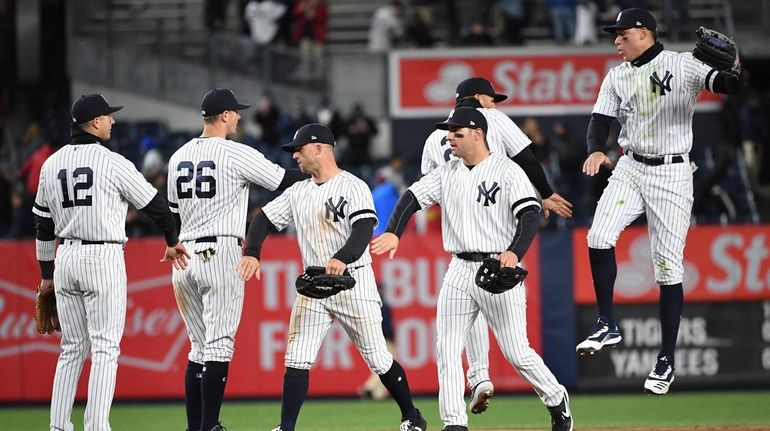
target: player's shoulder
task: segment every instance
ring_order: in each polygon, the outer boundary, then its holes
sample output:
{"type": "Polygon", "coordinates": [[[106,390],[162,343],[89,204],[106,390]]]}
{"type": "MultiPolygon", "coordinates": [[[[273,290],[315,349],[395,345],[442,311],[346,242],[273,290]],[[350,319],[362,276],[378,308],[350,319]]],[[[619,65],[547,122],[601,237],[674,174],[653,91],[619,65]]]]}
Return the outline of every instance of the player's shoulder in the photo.
{"type": "Polygon", "coordinates": [[[369,188],[366,182],[360,178],[348,171],[342,170],[339,174],[338,178],[339,182],[345,184],[355,187],[359,188],[363,187],[368,190],[369,188]]]}

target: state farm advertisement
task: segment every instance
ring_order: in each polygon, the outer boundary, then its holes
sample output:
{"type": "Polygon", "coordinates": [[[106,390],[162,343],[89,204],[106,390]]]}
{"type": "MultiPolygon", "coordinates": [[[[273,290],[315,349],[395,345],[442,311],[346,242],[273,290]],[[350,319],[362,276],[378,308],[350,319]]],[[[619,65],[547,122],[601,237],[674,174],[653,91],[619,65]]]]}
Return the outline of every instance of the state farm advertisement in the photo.
{"type": "MultiPolygon", "coordinates": [[[[709,302],[756,301],[770,299],[770,226],[760,226],[694,227],[689,230],[683,259],[684,273],[683,287],[686,301],[691,302],[700,301],[709,302]]],[[[618,274],[613,295],[616,303],[658,303],[659,289],[655,281],[647,227],[637,226],[626,229],[621,235],[616,246],[616,253],[618,274]]],[[[591,276],[586,237],[587,229],[575,229],[573,233],[574,277],[574,296],[577,304],[595,305],[595,296],[591,276]]]]}
{"type": "MultiPolygon", "coordinates": [[[[159,263],[164,246],[159,239],[131,239],[125,249],[128,272],[128,297],[126,327],[121,346],[116,394],[119,399],[157,398],[179,398],[183,396],[183,382],[189,344],[184,324],[177,310],[171,286],[170,267],[159,263]]],[[[264,244],[261,279],[248,281],[243,316],[236,338],[235,354],[226,391],[227,397],[280,397],[288,320],[295,295],[294,280],[303,271],[295,238],[272,236],[264,244]]],[[[435,312],[439,289],[450,258],[442,249],[440,234],[405,235],[395,259],[375,258],[374,269],[394,316],[397,359],[406,368],[414,393],[436,393],[438,389],[435,353],[435,312]]],[[[53,377],[59,350],[59,335],[37,335],[34,320],[34,287],[39,281],[39,271],[35,255],[34,241],[0,243],[0,258],[5,263],[0,270],[0,388],[0,402],[50,401],[53,377]]],[[[341,326],[333,324],[321,348],[310,381],[310,395],[355,395],[357,388],[369,377],[369,370],[341,326]]],[[[535,243],[527,256],[528,325],[530,342],[536,350],[541,351],[541,343],[538,251],[535,243]]],[[[515,373],[492,340],[490,359],[492,377],[498,389],[531,391],[531,387],[515,373]]],[[[90,360],[87,360],[78,387],[77,399],[86,399],[90,360]]]]}
{"type": "MultiPolygon", "coordinates": [[[[428,52],[418,50],[394,51],[389,54],[389,104],[392,116],[399,118],[430,117],[445,117],[454,106],[456,85],[464,79],[475,76],[485,77],[492,82],[496,92],[507,95],[508,99],[498,104],[498,108],[510,115],[545,115],[590,114],[597,97],[602,81],[608,70],[623,60],[608,42],[607,47],[589,48],[544,48],[465,50],[432,50],[428,52]]],[[[696,109],[701,110],[717,110],[722,97],[703,91],[696,109]]]]}

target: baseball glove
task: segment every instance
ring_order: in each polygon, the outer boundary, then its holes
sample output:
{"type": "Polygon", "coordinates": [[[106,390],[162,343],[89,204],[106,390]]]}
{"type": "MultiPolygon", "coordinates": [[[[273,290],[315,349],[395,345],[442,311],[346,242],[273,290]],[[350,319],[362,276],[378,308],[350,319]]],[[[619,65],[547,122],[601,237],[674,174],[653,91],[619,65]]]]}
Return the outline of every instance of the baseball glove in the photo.
{"type": "Polygon", "coordinates": [[[694,57],[717,70],[722,71],[736,75],[740,73],[740,67],[736,60],[738,54],[737,47],[733,39],[719,32],[709,29],[700,26],[696,31],[698,39],[692,53],[694,57]]]}
{"type": "Polygon", "coordinates": [[[35,303],[35,312],[36,328],[39,334],[49,334],[55,331],[61,331],[58,315],[53,283],[50,288],[42,289],[38,285],[35,303]]]}
{"type": "Polygon", "coordinates": [[[511,289],[522,283],[528,273],[525,269],[518,267],[508,267],[500,268],[500,260],[492,258],[486,258],[476,273],[475,281],[478,286],[487,291],[494,294],[502,293],[511,289]]]}
{"type": "Polygon", "coordinates": [[[353,288],[356,282],[346,269],[344,275],[325,274],[325,267],[313,266],[308,266],[303,274],[298,277],[295,284],[297,293],[311,298],[320,299],[327,298],[345,290],[353,288]]]}

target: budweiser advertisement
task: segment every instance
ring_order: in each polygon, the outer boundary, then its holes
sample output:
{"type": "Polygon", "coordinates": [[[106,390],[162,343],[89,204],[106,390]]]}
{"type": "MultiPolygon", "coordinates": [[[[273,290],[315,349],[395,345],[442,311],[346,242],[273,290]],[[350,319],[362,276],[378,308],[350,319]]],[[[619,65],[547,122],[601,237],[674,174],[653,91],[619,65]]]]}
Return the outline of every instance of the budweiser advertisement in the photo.
{"type": "MultiPolygon", "coordinates": [[[[570,47],[545,47],[514,49],[454,50],[416,50],[392,51],[389,55],[389,103],[391,116],[398,118],[443,117],[454,107],[456,86],[460,81],[473,76],[480,76],[489,79],[494,85],[496,92],[507,95],[508,99],[498,104],[498,108],[510,115],[549,115],[590,114],[603,79],[608,70],[623,60],[608,41],[605,47],[588,48],[570,47]]],[[[722,97],[703,91],[695,109],[702,110],[717,110],[722,97]]],[[[689,51],[692,47],[673,47],[679,51],[689,51]]]]}
{"type": "MultiPolygon", "coordinates": [[[[172,294],[170,266],[158,263],[165,246],[160,239],[131,239],[125,249],[128,273],[128,300],[126,326],[121,346],[116,394],[117,399],[178,398],[183,397],[183,381],[189,342],[172,294]]],[[[290,237],[272,236],[265,242],[260,279],[247,282],[243,316],[236,338],[236,348],[226,392],[227,397],[279,397],[281,392],[288,322],[295,293],[294,282],[302,267],[296,240],[290,237]]],[[[438,389],[435,346],[435,315],[438,292],[450,258],[442,249],[440,234],[405,235],[395,259],[375,258],[374,267],[385,298],[393,309],[397,358],[408,372],[411,386],[416,393],[436,393],[438,389]]],[[[0,270],[0,395],[1,402],[49,401],[60,339],[58,335],[36,334],[34,318],[34,288],[40,279],[33,241],[21,242],[0,242],[0,257],[5,263],[0,270]]],[[[369,370],[341,326],[334,323],[321,348],[311,377],[310,395],[355,395],[358,387],[369,377],[369,370]]],[[[535,350],[542,351],[537,243],[528,255],[528,313],[530,341],[535,350]]],[[[493,341],[490,357],[492,377],[499,390],[531,390],[530,386],[515,373],[493,341]]],[[[87,361],[77,391],[78,400],[86,398],[89,361],[87,361]]]]}
{"type": "MultiPolygon", "coordinates": [[[[684,274],[683,285],[686,302],[697,302],[763,301],[770,299],[770,228],[766,224],[757,226],[699,227],[691,228],[688,234],[683,260],[684,274]]],[[[614,291],[615,303],[658,303],[659,289],[654,276],[649,237],[646,226],[627,228],[621,235],[616,246],[616,251],[618,273],[614,291]]],[[[596,304],[587,249],[587,229],[575,229],[573,234],[574,276],[574,297],[577,304],[596,304]]]]}

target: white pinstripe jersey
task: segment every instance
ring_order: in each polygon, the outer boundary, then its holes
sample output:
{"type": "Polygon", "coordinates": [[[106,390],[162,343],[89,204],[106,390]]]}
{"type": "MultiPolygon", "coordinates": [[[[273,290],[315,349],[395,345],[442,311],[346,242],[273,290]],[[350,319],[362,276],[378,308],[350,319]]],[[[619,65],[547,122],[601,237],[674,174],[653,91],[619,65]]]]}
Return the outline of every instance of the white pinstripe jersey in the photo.
{"type": "Polygon", "coordinates": [[[89,144],[68,144],[49,157],[42,166],[37,194],[33,211],[37,216],[53,218],[56,237],[79,239],[91,241],[126,242],[125,221],[129,202],[139,209],[144,208],[158,192],[126,158],[96,142],[89,144]]]}
{"type": "Polygon", "coordinates": [[[474,252],[498,253],[507,249],[513,239],[517,221],[515,216],[522,209],[528,206],[540,206],[533,187],[523,170],[514,162],[504,156],[494,153],[470,170],[461,160],[453,160],[432,171],[409,187],[418,200],[422,209],[437,203],[441,206],[442,235],[444,248],[451,253],[474,252]]]}
{"type": "MultiPolygon", "coordinates": [[[[496,109],[477,108],[485,117],[488,123],[487,144],[491,152],[513,157],[532,142],[507,115],[496,109]]],[[[450,160],[458,159],[451,154],[447,139],[448,131],[438,129],[433,131],[425,141],[421,163],[421,171],[424,175],[450,160]]]]}
{"type": "Polygon", "coordinates": [[[216,137],[192,139],[174,153],[169,162],[168,169],[168,198],[171,211],[180,214],[181,224],[180,240],[185,241],[212,236],[230,236],[240,238],[245,236],[246,217],[248,201],[249,184],[253,183],[272,191],[277,189],[281,182],[285,172],[283,168],[265,158],[259,151],[237,142],[216,137]]]}
{"type": "MultiPolygon", "coordinates": [[[[295,226],[304,266],[324,266],[329,259],[344,246],[351,234],[353,223],[361,219],[370,218],[377,220],[372,195],[366,183],[347,171],[342,171],[328,181],[320,185],[309,179],[294,184],[281,195],[266,205],[262,210],[267,217],[278,230],[282,230],[290,224],[295,226]]],[[[372,263],[368,245],[361,257],[348,265],[351,269],[372,263]]]]}
{"type": "Polygon", "coordinates": [[[716,73],[711,67],[696,59],[689,52],[681,53],[665,50],[649,62],[639,67],[635,67],[628,61],[610,69],[602,84],[593,112],[617,118],[622,126],[618,141],[620,146],[635,153],[647,156],[658,156],[682,154],[688,153],[692,146],[692,120],[696,98],[702,89],[712,90],[716,73]]]}

